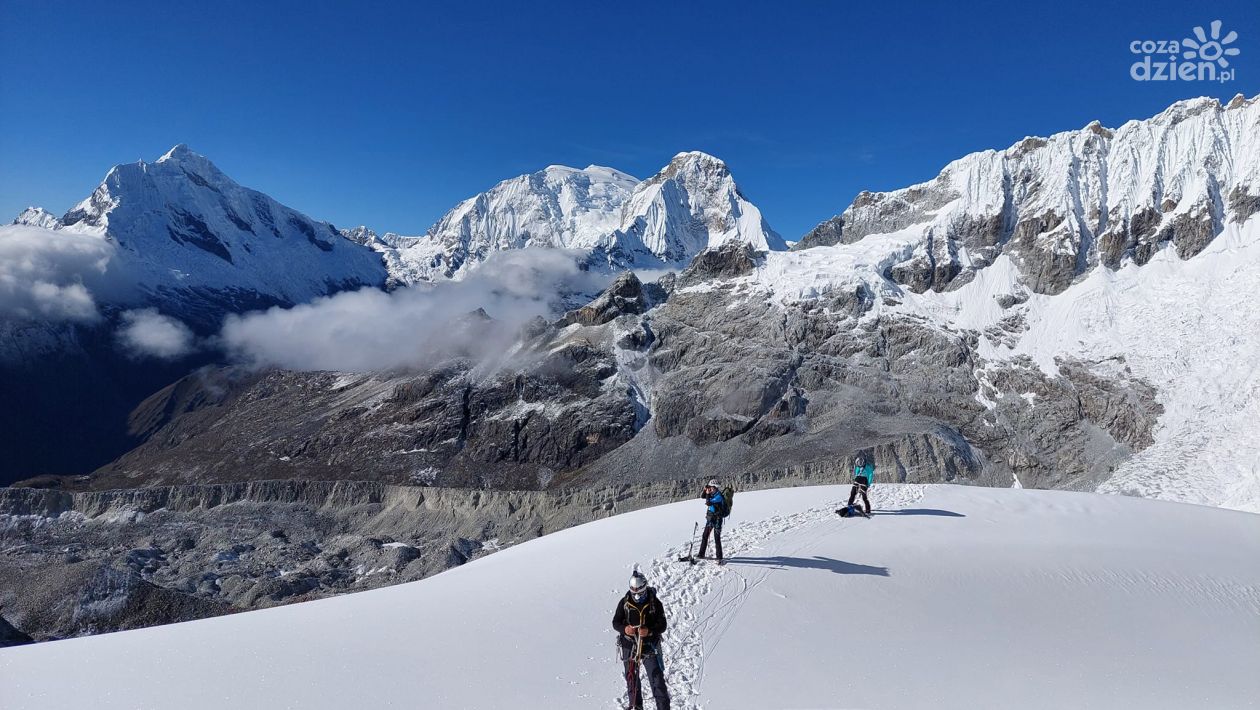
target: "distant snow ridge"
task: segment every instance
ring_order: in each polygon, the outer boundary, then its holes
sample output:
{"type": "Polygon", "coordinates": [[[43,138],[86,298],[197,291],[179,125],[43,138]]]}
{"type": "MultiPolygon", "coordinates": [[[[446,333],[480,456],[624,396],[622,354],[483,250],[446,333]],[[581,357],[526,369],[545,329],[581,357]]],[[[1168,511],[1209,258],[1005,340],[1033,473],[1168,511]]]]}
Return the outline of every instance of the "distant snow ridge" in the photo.
{"type": "Polygon", "coordinates": [[[621,207],[639,180],[614,169],[592,165],[582,170],[554,165],[537,172],[502,181],[489,190],[460,202],[420,237],[408,237],[390,233],[380,236],[365,227],[343,232],[346,237],[366,245],[383,255],[393,284],[400,285],[457,277],[498,251],[534,247],[550,247],[566,249],[592,249],[619,224],[621,207]]]}
{"type": "Polygon", "coordinates": [[[913,253],[889,270],[893,279],[917,292],[955,289],[1005,253],[1013,257],[1022,281],[1035,293],[1061,293],[1075,278],[1099,263],[1113,268],[1128,262],[1144,265],[1160,249],[1171,244],[1182,259],[1196,255],[1221,232],[1226,221],[1241,223],[1260,209],[1260,102],[1240,95],[1225,105],[1209,97],[1178,102],[1150,120],[1128,122],[1114,131],[1094,122],[1082,129],[1042,138],[1029,137],[1005,150],[974,153],[947,165],[935,180],[887,193],[862,192],[842,214],[821,224],[802,239],[796,249],[859,241],[871,235],[905,232],[916,237],[913,253]]]}
{"type": "Polygon", "coordinates": [[[725,163],[702,152],[679,153],[662,171],[643,181],[611,168],[590,166],[582,170],[554,165],[540,171],[501,182],[489,190],[464,201],[448,212],[423,237],[407,237],[389,233],[380,236],[365,227],[342,231],[343,236],[378,251],[386,263],[392,284],[399,285],[459,277],[497,251],[535,247],[548,247],[589,251],[594,261],[617,267],[681,268],[703,249],[735,241],[751,243],[758,250],[785,250],[784,240],[768,226],[759,209],[743,196],[725,163]]]}

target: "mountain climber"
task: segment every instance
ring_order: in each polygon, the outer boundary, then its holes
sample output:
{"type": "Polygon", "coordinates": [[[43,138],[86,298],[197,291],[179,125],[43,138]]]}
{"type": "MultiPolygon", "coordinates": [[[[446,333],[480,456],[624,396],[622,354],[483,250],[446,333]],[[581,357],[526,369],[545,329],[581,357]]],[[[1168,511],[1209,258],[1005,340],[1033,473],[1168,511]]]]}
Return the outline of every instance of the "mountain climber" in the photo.
{"type": "Polygon", "coordinates": [[[714,539],[716,558],[720,565],[723,560],[721,534],[723,522],[726,515],[727,502],[716,480],[710,480],[704,488],[700,497],[706,500],[706,508],[705,527],[702,535],[698,558],[705,559],[706,551],[711,531],[714,539]]]}
{"type": "Polygon", "coordinates": [[[856,497],[859,492],[865,505],[865,515],[870,518],[871,512],[871,506],[867,492],[874,478],[875,468],[874,462],[859,452],[854,460],[854,481],[852,486],[848,504],[851,511],[856,497]]]}
{"type": "Polygon", "coordinates": [[[640,662],[647,674],[657,710],[669,710],[670,700],[665,679],[660,644],[661,636],[667,628],[666,614],[654,588],[648,586],[646,577],[636,569],[629,580],[629,592],[619,601],[611,624],[618,634],[619,655],[622,660],[631,710],[642,710],[643,704],[639,667],[640,662]]]}

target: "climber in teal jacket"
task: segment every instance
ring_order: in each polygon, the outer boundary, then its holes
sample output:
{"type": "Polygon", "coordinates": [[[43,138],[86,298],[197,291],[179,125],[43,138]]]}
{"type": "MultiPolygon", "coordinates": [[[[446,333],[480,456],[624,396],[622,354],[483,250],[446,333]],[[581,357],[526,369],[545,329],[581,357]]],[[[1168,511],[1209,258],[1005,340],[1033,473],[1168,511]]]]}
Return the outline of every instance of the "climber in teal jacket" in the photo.
{"type": "Polygon", "coordinates": [[[859,453],[854,460],[854,480],[848,503],[850,511],[854,505],[855,499],[859,492],[865,505],[865,514],[868,518],[871,514],[871,506],[867,492],[875,476],[875,463],[864,455],[859,453]]]}

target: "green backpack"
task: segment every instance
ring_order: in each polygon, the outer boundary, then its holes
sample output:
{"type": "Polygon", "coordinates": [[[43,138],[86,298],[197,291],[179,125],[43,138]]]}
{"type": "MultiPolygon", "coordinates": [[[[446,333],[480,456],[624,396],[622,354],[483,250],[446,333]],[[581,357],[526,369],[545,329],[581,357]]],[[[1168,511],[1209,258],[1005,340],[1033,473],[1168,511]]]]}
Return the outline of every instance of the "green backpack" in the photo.
{"type": "Polygon", "coordinates": [[[729,486],[721,490],[724,501],[723,509],[721,512],[721,517],[725,518],[730,515],[733,504],[734,488],[729,486]]]}

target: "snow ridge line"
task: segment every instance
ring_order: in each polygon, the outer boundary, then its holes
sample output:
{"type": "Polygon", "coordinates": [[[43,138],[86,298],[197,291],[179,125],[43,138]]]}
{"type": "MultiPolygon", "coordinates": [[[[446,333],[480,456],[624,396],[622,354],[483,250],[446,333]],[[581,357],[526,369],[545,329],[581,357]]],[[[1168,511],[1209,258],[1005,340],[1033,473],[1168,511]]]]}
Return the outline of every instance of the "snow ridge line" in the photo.
{"type": "MultiPolygon", "coordinates": [[[[670,614],[670,627],[662,641],[662,651],[672,707],[682,710],[704,710],[699,701],[706,657],[713,653],[751,591],[765,581],[776,568],[764,566],[747,576],[731,566],[721,567],[710,561],[703,561],[693,566],[677,560],[689,550],[685,544],[670,549],[642,568],[670,614]]],[[[780,534],[806,526],[829,523],[842,530],[856,524],[872,524],[836,517],[835,508],[848,503],[845,498],[787,515],[777,515],[750,523],[732,523],[729,518],[723,536],[725,558],[730,559],[737,550],[741,554],[760,548],[762,543],[780,534]]],[[[922,498],[925,486],[914,484],[872,486],[870,494],[873,507],[882,510],[896,510],[913,504],[922,498]]],[[[624,707],[624,689],[620,689],[619,699],[613,707],[624,707]]],[[[795,553],[818,543],[813,540],[791,551],[795,553]]]]}

